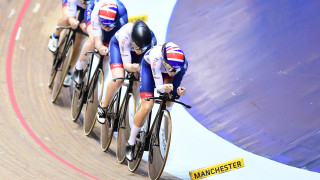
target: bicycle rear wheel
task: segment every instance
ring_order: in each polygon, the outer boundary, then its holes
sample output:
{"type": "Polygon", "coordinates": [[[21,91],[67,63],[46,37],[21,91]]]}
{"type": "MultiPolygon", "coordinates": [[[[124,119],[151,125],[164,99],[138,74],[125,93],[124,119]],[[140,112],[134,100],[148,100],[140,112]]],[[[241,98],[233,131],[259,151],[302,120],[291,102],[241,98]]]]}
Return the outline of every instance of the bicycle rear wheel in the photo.
{"type": "Polygon", "coordinates": [[[67,46],[63,51],[63,53],[61,57],[61,61],[62,61],[60,66],[58,69],[54,83],[54,86],[52,92],[51,99],[52,103],[54,103],[59,95],[62,87],[63,86],[63,82],[68,71],[70,65],[71,59],[73,52],[73,47],[74,43],[72,39],[69,44],[67,46]]]}
{"type": "Polygon", "coordinates": [[[114,96],[108,107],[110,107],[107,113],[107,117],[106,122],[105,124],[102,124],[101,129],[100,139],[101,149],[103,151],[107,151],[109,147],[112,140],[115,125],[116,121],[115,123],[117,117],[116,116],[118,105],[119,91],[114,95],[114,96]]]}
{"type": "Polygon", "coordinates": [[[148,170],[149,178],[153,180],[155,179],[159,179],[163,171],[169,152],[170,145],[171,139],[171,134],[172,128],[171,117],[169,111],[165,110],[164,109],[163,114],[163,115],[161,119],[161,123],[159,133],[155,135],[156,131],[156,128],[154,128],[151,137],[149,147],[148,168],[148,170]],[[156,137],[159,136],[158,138],[156,137]]]}
{"type": "Polygon", "coordinates": [[[96,120],[96,114],[98,106],[102,98],[103,93],[104,81],[104,74],[102,70],[103,69],[99,69],[97,74],[94,76],[90,82],[88,95],[86,108],[84,121],[83,126],[84,133],[86,136],[90,135],[94,127],[96,120]]]}
{"type": "Polygon", "coordinates": [[[128,103],[124,103],[122,108],[121,106],[121,108],[119,120],[119,123],[117,132],[117,148],[116,152],[117,160],[119,163],[123,163],[125,160],[125,146],[127,141],[128,141],[130,134],[130,121],[131,123],[133,122],[133,118],[135,114],[136,110],[135,104],[135,98],[133,94],[131,93],[130,92],[128,99],[128,103]],[[125,107],[126,108],[126,112],[124,115],[125,107]]]}
{"type": "Polygon", "coordinates": [[[87,86],[86,84],[87,80],[87,76],[88,76],[86,72],[88,71],[88,67],[86,67],[84,71],[85,77],[84,76],[83,81],[84,83],[79,87],[74,83],[72,99],[71,108],[71,117],[73,121],[76,121],[78,118],[80,114],[86,99],[87,92],[85,91],[87,86]]]}
{"type": "Polygon", "coordinates": [[[64,48],[67,41],[68,35],[66,34],[62,40],[61,40],[59,45],[55,53],[54,54],[53,64],[52,65],[49,78],[48,81],[48,87],[52,87],[51,86],[56,76],[57,71],[57,67],[56,69],[55,65],[57,62],[57,61],[61,59],[64,48]]]}

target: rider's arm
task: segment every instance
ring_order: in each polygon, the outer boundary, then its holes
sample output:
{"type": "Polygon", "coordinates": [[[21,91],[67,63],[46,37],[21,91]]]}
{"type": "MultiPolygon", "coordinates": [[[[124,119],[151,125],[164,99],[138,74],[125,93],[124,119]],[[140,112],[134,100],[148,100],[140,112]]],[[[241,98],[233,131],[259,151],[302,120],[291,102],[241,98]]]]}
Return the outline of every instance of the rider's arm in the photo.
{"type": "MultiPolygon", "coordinates": [[[[102,6],[104,1],[103,0],[99,0],[101,1],[97,2],[92,11],[91,16],[91,21],[93,33],[94,38],[96,36],[102,36],[102,30],[101,26],[99,22],[99,10],[101,6],[102,6]]],[[[102,44],[102,41],[101,42],[102,44]]]]}
{"type": "Polygon", "coordinates": [[[108,53],[108,49],[107,47],[103,45],[102,38],[102,36],[94,36],[94,41],[95,47],[99,52],[101,55],[106,55],[108,53]]]}
{"type": "Polygon", "coordinates": [[[186,59],[185,60],[185,64],[183,68],[182,68],[180,72],[175,75],[172,84],[173,82],[174,87],[173,88],[172,94],[176,96],[177,95],[179,94],[176,92],[178,92],[177,88],[180,87],[181,82],[184,76],[186,71],[187,71],[188,65],[188,63],[186,59]]]}
{"type": "Polygon", "coordinates": [[[135,63],[133,63],[123,62],[123,65],[124,69],[125,69],[129,72],[139,72],[140,68],[139,64],[135,63]]]}
{"type": "Polygon", "coordinates": [[[134,68],[134,67],[131,60],[131,52],[130,54],[131,46],[131,33],[133,24],[131,23],[129,23],[125,25],[120,29],[118,31],[116,34],[117,39],[119,44],[120,52],[124,68],[125,69],[130,72],[136,72],[136,68],[134,68]]]}
{"type": "Polygon", "coordinates": [[[102,5],[103,5],[104,1],[103,0],[99,0],[101,1],[97,2],[95,6],[92,11],[91,16],[91,20],[93,33],[94,41],[95,48],[101,53],[99,54],[106,55],[108,48],[107,47],[103,45],[102,38],[102,30],[101,26],[99,22],[99,10],[102,5]]]}
{"type": "Polygon", "coordinates": [[[158,52],[157,49],[152,49],[148,52],[147,52],[144,58],[148,60],[151,68],[151,69],[153,77],[155,84],[156,90],[162,93],[166,92],[165,91],[165,85],[163,84],[163,80],[161,68],[162,64],[161,53],[158,52]]]}
{"type": "Polygon", "coordinates": [[[127,11],[123,4],[119,1],[118,2],[118,10],[120,18],[119,19],[120,25],[121,27],[126,24],[128,23],[128,18],[127,11]]]}

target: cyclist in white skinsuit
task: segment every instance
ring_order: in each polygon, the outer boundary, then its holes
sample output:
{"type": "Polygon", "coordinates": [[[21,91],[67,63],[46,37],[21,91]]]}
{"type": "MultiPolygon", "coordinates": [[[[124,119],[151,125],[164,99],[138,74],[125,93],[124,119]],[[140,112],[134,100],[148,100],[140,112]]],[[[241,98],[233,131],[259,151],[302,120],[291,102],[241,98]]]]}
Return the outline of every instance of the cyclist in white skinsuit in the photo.
{"type": "MultiPolygon", "coordinates": [[[[76,18],[78,7],[83,10],[83,13],[86,7],[86,3],[90,1],[91,0],[81,1],[81,2],[78,0],[63,0],[62,3],[62,8],[63,14],[61,18],[59,18],[57,26],[67,26],[69,25],[74,29],[78,26],[79,22],[76,18]]],[[[50,40],[48,44],[48,47],[51,52],[55,52],[57,48],[58,44],[59,37],[60,35],[61,29],[57,30],[56,30],[50,38],[50,40]]],[[[82,16],[83,17],[79,19],[81,19],[84,17],[82,16]]]]}
{"type": "MultiPolygon", "coordinates": [[[[76,84],[83,84],[83,69],[86,62],[87,55],[83,54],[87,51],[93,51],[95,47],[95,43],[94,38],[97,37],[97,44],[100,44],[101,47],[97,47],[97,49],[103,49],[103,56],[107,52],[105,47],[107,47],[113,35],[124,25],[128,22],[127,11],[121,1],[117,0],[96,0],[87,5],[85,16],[85,20],[87,25],[87,29],[89,37],[83,46],[80,56],[77,62],[75,67],[75,71],[73,74],[73,79],[76,84]]],[[[108,57],[105,57],[104,63],[108,62],[107,61],[108,57]]],[[[105,76],[107,76],[107,68],[105,68],[105,76]]]]}
{"type": "MultiPolygon", "coordinates": [[[[146,23],[138,19],[135,23],[129,23],[123,26],[112,38],[109,45],[110,51],[110,55],[109,59],[110,63],[110,68],[112,73],[112,77],[115,78],[124,77],[124,69],[130,72],[137,72],[136,75],[138,75],[140,68],[140,63],[146,51],[156,44],[156,39],[153,33],[149,28],[146,23]]],[[[124,80],[117,80],[116,82],[110,81],[107,86],[107,90],[104,98],[98,108],[98,122],[105,124],[107,107],[110,100],[121,85],[124,80]]],[[[136,82],[133,87],[133,88],[137,90],[140,88],[135,88],[139,85],[136,82]]],[[[138,95],[134,97],[139,98],[138,95]]]]}
{"type": "MultiPolygon", "coordinates": [[[[87,5],[91,0],[62,0],[62,5],[63,15],[58,21],[58,22],[57,26],[69,26],[74,29],[78,26],[81,21],[83,20],[84,16],[85,9],[87,5]],[[80,12],[78,18],[77,20],[76,18],[78,9],[80,12]]],[[[75,63],[78,55],[79,55],[81,40],[85,37],[82,35],[78,34],[77,33],[75,42],[73,49],[73,54],[71,58],[71,66],[72,68],[75,63]]],[[[57,30],[55,30],[55,31],[50,38],[48,45],[48,47],[51,52],[55,52],[58,46],[58,45],[61,29],[57,30]]],[[[72,84],[70,68],[69,66],[69,71],[66,76],[63,83],[64,87],[68,87],[72,84]]],[[[83,31],[85,31],[85,24],[81,22],[80,26],[83,31]]]]}
{"type": "MultiPolygon", "coordinates": [[[[181,82],[186,71],[188,67],[188,63],[185,57],[183,51],[175,43],[169,42],[163,45],[159,45],[154,47],[147,52],[142,60],[141,64],[140,75],[140,88],[141,108],[137,112],[134,117],[134,121],[131,130],[129,139],[126,145],[125,152],[127,160],[132,161],[134,156],[133,152],[134,152],[136,137],[140,130],[144,122],[143,121],[148,113],[149,113],[153,106],[154,100],[147,101],[143,98],[154,97],[154,87],[158,91],[162,93],[170,93],[176,96],[183,96],[186,92],[186,88],[180,87],[181,82]]],[[[170,111],[173,103],[168,103],[166,108],[170,111]]]]}

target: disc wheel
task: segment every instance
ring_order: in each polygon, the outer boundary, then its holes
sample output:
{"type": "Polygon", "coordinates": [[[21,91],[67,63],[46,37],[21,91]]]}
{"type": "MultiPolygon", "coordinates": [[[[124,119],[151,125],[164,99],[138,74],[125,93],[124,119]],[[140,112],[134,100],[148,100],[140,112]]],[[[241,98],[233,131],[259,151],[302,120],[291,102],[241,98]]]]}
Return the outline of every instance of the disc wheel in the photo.
{"type": "Polygon", "coordinates": [[[156,179],[155,180],[159,179],[163,171],[169,152],[170,145],[171,139],[171,134],[172,128],[171,117],[169,111],[165,110],[164,109],[163,114],[161,121],[160,129],[158,135],[159,138],[156,137],[156,128],[153,129],[149,146],[148,165],[148,170],[149,178],[152,180],[156,179]]]}
{"type": "Polygon", "coordinates": [[[119,120],[119,123],[117,132],[117,148],[116,152],[117,160],[119,163],[123,163],[125,160],[125,147],[130,135],[130,122],[133,123],[133,118],[135,114],[136,110],[135,104],[135,98],[133,94],[131,93],[130,92],[127,105],[124,104],[121,108],[119,120]],[[124,111],[125,109],[123,108],[126,108],[126,111],[124,111]]]}
{"type": "Polygon", "coordinates": [[[48,82],[48,87],[51,87],[54,80],[56,76],[57,71],[57,67],[56,69],[55,65],[59,59],[61,59],[63,51],[64,48],[68,37],[69,36],[65,35],[60,42],[60,43],[55,53],[54,52],[54,57],[52,66],[51,68],[49,77],[48,82]]]}
{"type": "Polygon", "coordinates": [[[94,127],[96,120],[96,114],[98,106],[102,98],[104,83],[104,74],[102,70],[100,69],[99,68],[97,75],[92,78],[95,78],[90,81],[88,96],[87,100],[87,104],[85,112],[85,116],[83,126],[84,133],[86,136],[90,135],[94,127]]]}
{"type": "Polygon", "coordinates": [[[107,113],[107,116],[106,123],[101,126],[100,140],[101,148],[102,151],[107,151],[111,143],[113,135],[115,125],[117,109],[118,108],[118,104],[119,92],[117,92],[114,96],[108,107],[110,107],[107,113]]]}
{"type": "Polygon", "coordinates": [[[66,75],[68,71],[70,65],[71,59],[73,52],[73,40],[71,40],[67,47],[64,50],[61,57],[61,64],[56,73],[56,76],[54,81],[54,85],[51,96],[51,102],[54,103],[59,95],[66,75]]]}

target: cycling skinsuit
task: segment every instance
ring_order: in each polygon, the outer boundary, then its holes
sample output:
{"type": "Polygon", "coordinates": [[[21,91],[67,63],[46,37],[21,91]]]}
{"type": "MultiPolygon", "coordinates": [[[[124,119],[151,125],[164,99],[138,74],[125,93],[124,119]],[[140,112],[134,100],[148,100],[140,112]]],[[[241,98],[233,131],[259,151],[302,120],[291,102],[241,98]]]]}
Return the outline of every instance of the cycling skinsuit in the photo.
{"type": "Polygon", "coordinates": [[[170,77],[166,71],[166,70],[162,63],[163,59],[162,52],[162,45],[158,45],[149,50],[142,59],[140,73],[140,97],[142,98],[153,97],[154,95],[154,88],[156,88],[158,92],[164,93],[164,87],[163,83],[165,79],[169,78],[173,78],[173,82],[172,83],[174,88],[171,94],[175,95],[179,95],[177,93],[177,89],[180,85],[184,75],[187,70],[188,66],[188,63],[186,59],[185,60],[184,66],[182,68],[174,77],[170,77]]]}
{"type": "Polygon", "coordinates": [[[126,8],[124,6],[121,1],[117,0],[100,0],[100,1],[96,3],[93,9],[91,16],[92,27],[93,31],[93,35],[94,37],[99,36],[103,36],[103,38],[102,42],[103,42],[105,46],[109,46],[109,43],[113,35],[124,25],[128,23],[128,19],[127,12],[126,8]],[[116,3],[117,5],[117,13],[115,19],[115,26],[112,31],[109,32],[103,31],[99,22],[99,13],[100,7],[107,3],[116,3]]]}
{"type": "Polygon", "coordinates": [[[81,3],[77,0],[62,0],[62,7],[68,6],[68,17],[76,17],[77,15],[77,11],[79,10],[80,12],[78,18],[79,21],[81,22],[84,18],[84,14],[85,10],[81,7],[81,3]]]}
{"type": "MultiPolygon", "coordinates": [[[[129,23],[125,25],[120,29],[120,30],[116,32],[116,34],[112,37],[109,48],[110,50],[109,56],[110,58],[110,67],[111,69],[118,68],[123,68],[123,62],[134,63],[140,63],[146,51],[140,55],[137,55],[134,50],[134,48],[131,43],[131,34],[133,27],[133,23],[129,23]]],[[[152,46],[156,45],[157,41],[155,36],[153,32],[151,30],[152,38],[152,46]]]]}
{"type": "Polygon", "coordinates": [[[91,23],[91,15],[94,8],[97,2],[99,2],[99,0],[91,0],[89,4],[88,2],[86,9],[85,10],[84,17],[86,25],[87,28],[91,23]]]}

